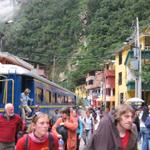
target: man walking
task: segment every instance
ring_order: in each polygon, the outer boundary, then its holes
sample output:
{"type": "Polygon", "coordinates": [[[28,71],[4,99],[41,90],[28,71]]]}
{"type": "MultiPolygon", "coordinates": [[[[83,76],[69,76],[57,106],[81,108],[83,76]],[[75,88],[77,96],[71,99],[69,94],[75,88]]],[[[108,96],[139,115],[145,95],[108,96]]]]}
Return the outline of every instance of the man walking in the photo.
{"type": "Polygon", "coordinates": [[[15,114],[14,113],[14,108],[13,104],[9,103],[8,102],[5,106],[5,110],[4,114],[0,114],[0,150],[13,150],[15,149],[15,145],[17,134],[18,132],[22,130],[22,121],[19,115],[15,114]]]}
{"type": "Polygon", "coordinates": [[[101,120],[97,130],[96,131],[92,139],[88,145],[85,149],[88,150],[137,150],[137,132],[136,128],[133,123],[134,113],[134,111],[132,107],[128,105],[124,104],[121,104],[116,111],[114,117],[110,112],[109,114],[105,114],[103,118],[101,120]]]}

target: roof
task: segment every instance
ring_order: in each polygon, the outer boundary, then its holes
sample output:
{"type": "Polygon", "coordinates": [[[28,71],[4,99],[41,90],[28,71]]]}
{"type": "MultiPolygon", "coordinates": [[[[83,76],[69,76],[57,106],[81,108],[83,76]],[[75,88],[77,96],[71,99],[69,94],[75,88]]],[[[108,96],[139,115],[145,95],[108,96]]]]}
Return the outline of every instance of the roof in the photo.
{"type": "Polygon", "coordinates": [[[30,70],[27,69],[20,66],[15,65],[11,64],[1,64],[0,62],[0,69],[1,67],[0,71],[0,75],[12,74],[16,74],[29,76],[41,81],[45,83],[51,84],[52,85],[71,94],[75,95],[75,94],[67,89],[66,89],[55,83],[37,74],[36,70],[34,70],[34,69],[30,71],[30,70]]]}
{"type": "Polygon", "coordinates": [[[7,52],[0,52],[0,63],[4,63],[7,62],[7,64],[12,64],[21,66],[29,70],[31,70],[35,68],[30,64],[26,62],[18,57],[11,54],[7,52]]]}

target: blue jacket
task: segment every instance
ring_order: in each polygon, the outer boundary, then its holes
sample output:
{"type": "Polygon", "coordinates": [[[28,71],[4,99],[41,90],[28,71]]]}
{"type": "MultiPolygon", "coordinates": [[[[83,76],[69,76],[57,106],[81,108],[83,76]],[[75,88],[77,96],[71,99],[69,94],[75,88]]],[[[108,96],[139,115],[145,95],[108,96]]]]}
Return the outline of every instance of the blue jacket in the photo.
{"type": "Polygon", "coordinates": [[[31,102],[34,100],[30,98],[29,95],[25,95],[24,93],[25,92],[21,93],[20,102],[21,100],[21,106],[27,106],[28,105],[28,101],[32,101],[31,102]]]}
{"type": "Polygon", "coordinates": [[[80,119],[79,117],[78,119],[78,123],[77,134],[80,136],[78,137],[82,137],[83,129],[83,124],[81,120],[80,119]]]}
{"type": "Polygon", "coordinates": [[[147,118],[145,122],[145,125],[148,129],[148,138],[150,138],[150,116],[148,117],[147,118]]]}

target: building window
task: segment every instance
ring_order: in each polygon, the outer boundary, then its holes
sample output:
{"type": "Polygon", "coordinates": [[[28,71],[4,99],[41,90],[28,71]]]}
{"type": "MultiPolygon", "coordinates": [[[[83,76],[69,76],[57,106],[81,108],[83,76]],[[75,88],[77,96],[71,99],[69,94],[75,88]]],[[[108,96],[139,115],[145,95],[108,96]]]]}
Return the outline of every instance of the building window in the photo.
{"type": "Polygon", "coordinates": [[[146,36],[145,39],[145,45],[147,48],[150,47],[150,37],[148,36],[146,36]]]}
{"type": "Polygon", "coordinates": [[[118,84],[121,85],[122,83],[122,72],[119,73],[118,84]]]}
{"type": "Polygon", "coordinates": [[[124,103],[123,102],[124,97],[124,93],[120,93],[120,104],[124,103]]]}
{"type": "Polygon", "coordinates": [[[122,52],[119,52],[119,65],[122,64],[122,52]]]}
{"type": "Polygon", "coordinates": [[[113,96],[115,96],[115,88],[113,88],[113,96]]]}
{"type": "Polygon", "coordinates": [[[89,71],[89,76],[95,76],[95,71],[91,71],[90,73],[89,71]]]}
{"type": "Polygon", "coordinates": [[[93,80],[89,80],[89,84],[88,82],[89,85],[93,85],[93,80]]]}
{"type": "Polygon", "coordinates": [[[109,64],[106,64],[106,69],[109,70],[109,64]]]}
{"type": "Polygon", "coordinates": [[[145,37],[145,41],[144,45],[145,43],[144,48],[146,50],[150,50],[150,37],[145,37]]]}
{"type": "Polygon", "coordinates": [[[110,96],[111,94],[111,89],[110,88],[106,88],[106,95],[110,96]]]}

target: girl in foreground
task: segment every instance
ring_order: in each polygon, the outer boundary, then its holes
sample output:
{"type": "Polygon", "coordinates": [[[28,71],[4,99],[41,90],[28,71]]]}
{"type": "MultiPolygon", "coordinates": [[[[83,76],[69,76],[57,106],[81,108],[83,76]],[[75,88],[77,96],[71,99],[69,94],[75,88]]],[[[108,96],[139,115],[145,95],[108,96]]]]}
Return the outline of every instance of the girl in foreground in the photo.
{"type": "Polygon", "coordinates": [[[16,145],[16,150],[48,150],[58,150],[58,138],[54,134],[50,132],[50,133],[48,132],[49,126],[49,120],[48,115],[43,113],[40,113],[36,115],[35,116],[32,120],[31,127],[31,132],[29,134],[25,134],[22,138],[19,139],[16,145]]]}

